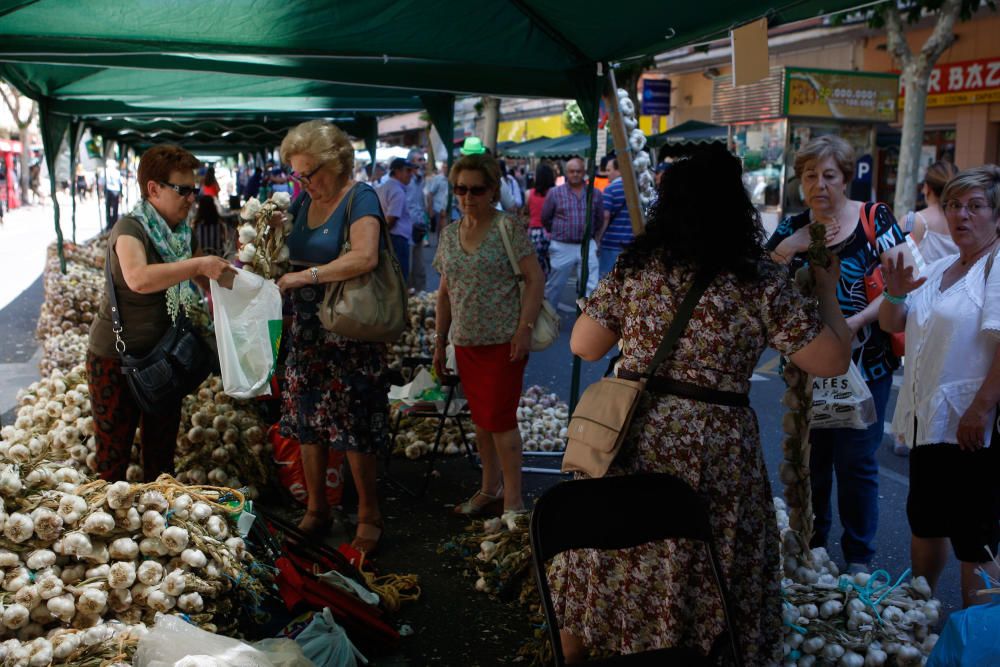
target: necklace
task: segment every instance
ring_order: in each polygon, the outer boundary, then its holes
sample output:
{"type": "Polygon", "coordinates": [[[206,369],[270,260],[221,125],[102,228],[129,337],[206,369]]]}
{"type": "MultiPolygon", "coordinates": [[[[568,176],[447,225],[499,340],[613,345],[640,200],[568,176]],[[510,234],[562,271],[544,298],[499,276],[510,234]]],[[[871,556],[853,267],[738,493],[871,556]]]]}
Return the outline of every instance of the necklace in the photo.
{"type": "Polygon", "coordinates": [[[983,246],[978,250],[968,259],[960,259],[961,266],[966,266],[972,261],[977,259],[981,256],[983,252],[992,247],[1000,236],[993,239],[983,246]]]}

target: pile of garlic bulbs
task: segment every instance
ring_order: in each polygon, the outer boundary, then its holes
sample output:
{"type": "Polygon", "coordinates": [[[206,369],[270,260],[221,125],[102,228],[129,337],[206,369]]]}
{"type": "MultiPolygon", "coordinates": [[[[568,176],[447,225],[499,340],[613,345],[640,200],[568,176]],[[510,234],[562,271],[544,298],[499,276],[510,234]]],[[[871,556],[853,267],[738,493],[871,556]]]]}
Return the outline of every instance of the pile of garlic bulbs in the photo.
{"type": "Polygon", "coordinates": [[[410,325],[397,341],[390,346],[389,364],[391,368],[398,368],[403,357],[432,357],[434,349],[434,339],[437,292],[423,292],[409,297],[408,304],[408,313],[410,325]]]}
{"type": "Polygon", "coordinates": [[[630,99],[627,91],[623,89],[617,89],[618,102],[626,132],[639,192],[639,198],[643,208],[647,209],[652,203],[656,196],[656,189],[655,176],[651,168],[652,164],[649,152],[644,149],[647,142],[647,138],[639,126],[634,102],[630,99]]]}
{"type": "MultiPolygon", "coordinates": [[[[44,454],[48,460],[71,465],[82,470],[96,470],[95,424],[92,414],[85,366],[78,364],[66,372],[55,368],[50,374],[17,393],[16,422],[0,431],[0,460],[23,464],[44,454]]],[[[0,495],[4,489],[0,483],[0,495]]]]}
{"type": "MultiPolygon", "coordinates": [[[[567,440],[569,411],[566,403],[559,400],[556,394],[546,392],[545,388],[535,385],[528,388],[520,398],[517,416],[524,452],[552,451],[556,452],[565,450],[567,440]]],[[[400,419],[398,431],[394,439],[394,454],[417,460],[429,453],[436,437],[437,423],[434,419],[408,417],[404,415],[400,419]]],[[[453,420],[448,420],[442,435],[439,454],[458,455],[465,452],[462,432],[453,420]]],[[[475,432],[470,430],[464,434],[467,441],[474,450],[476,446],[475,432]]],[[[398,410],[401,406],[393,406],[393,410],[398,410]]]]}
{"type": "Polygon", "coordinates": [[[534,452],[538,451],[549,452],[565,450],[567,442],[569,412],[568,405],[559,399],[558,394],[548,393],[542,387],[535,385],[525,390],[519,402],[517,413],[518,425],[522,439],[524,451],[534,452]]]}
{"type": "Polygon", "coordinates": [[[210,631],[233,631],[240,605],[263,592],[263,570],[253,562],[229,515],[244,505],[240,493],[183,485],[165,475],[150,484],[135,485],[123,481],[109,484],[50,458],[51,451],[43,446],[37,454],[15,450],[23,445],[12,444],[19,424],[0,430],[0,448],[7,463],[0,465],[0,568],[4,570],[0,641],[14,639],[21,643],[5,642],[0,650],[20,657],[24,647],[50,659],[2,664],[44,664],[72,653],[78,647],[105,642],[122,631],[110,621],[131,625],[151,625],[157,612],[182,611],[194,623],[210,631]],[[223,493],[232,497],[237,507],[222,505],[223,493]]]}
{"type": "MultiPolygon", "coordinates": [[[[43,341],[53,336],[70,331],[86,336],[100,304],[106,282],[103,267],[103,253],[100,259],[100,266],[95,266],[93,256],[79,251],[85,246],[77,246],[76,251],[68,253],[66,259],[67,273],[60,272],[59,260],[51,246],[43,276],[44,298],[36,330],[36,337],[43,341]]],[[[94,249],[107,246],[103,243],[93,243],[94,249]]]]}
{"type": "MultiPolygon", "coordinates": [[[[271,458],[265,442],[265,426],[249,402],[236,400],[224,394],[220,378],[211,375],[200,387],[198,391],[184,399],[175,462],[179,480],[185,483],[243,488],[252,500],[267,482],[271,469],[264,463],[271,458]]],[[[79,364],[66,372],[56,368],[47,376],[18,392],[15,423],[0,442],[0,456],[21,463],[45,450],[50,460],[67,463],[88,473],[97,471],[95,424],[92,414],[85,366],[79,364]]],[[[140,482],[144,476],[136,447],[126,474],[129,482],[140,482]]]]}
{"type": "Polygon", "coordinates": [[[939,637],[931,631],[940,617],[941,603],[932,597],[930,586],[923,577],[904,577],[884,585],[871,579],[872,575],[861,573],[854,575],[841,574],[824,548],[814,548],[808,556],[801,551],[799,539],[789,525],[785,502],[776,497],[774,503],[781,539],[783,579],[784,666],[789,667],[809,667],[824,665],[842,665],[846,667],[878,667],[884,665],[922,665],[939,637]]]}
{"type": "Polygon", "coordinates": [[[89,342],[89,335],[72,330],[47,337],[41,342],[42,350],[42,356],[39,362],[39,371],[41,376],[47,376],[57,369],[65,373],[85,362],[87,349],[89,342]]]}
{"type": "MultiPolygon", "coordinates": [[[[235,399],[224,393],[221,378],[211,375],[195,393],[185,398],[182,405],[182,418],[175,459],[178,481],[192,484],[207,484],[232,488],[245,488],[248,498],[256,499],[259,490],[267,484],[271,469],[265,462],[272,460],[270,447],[266,440],[266,426],[253,408],[253,402],[235,399]]],[[[141,467],[136,473],[141,477],[141,467]]]]}
{"type": "Polygon", "coordinates": [[[255,198],[249,199],[240,212],[240,219],[246,222],[238,228],[238,232],[240,247],[238,257],[245,269],[269,279],[276,279],[289,270],[289,250],[285,244],[285,238],[291,231],[294,222],[287,216],[282,226],[272,226],[271,219],[276,212],[286,212],[291,204],[290,194],[286,192],[276,192],[262,204],[255,198]]]}

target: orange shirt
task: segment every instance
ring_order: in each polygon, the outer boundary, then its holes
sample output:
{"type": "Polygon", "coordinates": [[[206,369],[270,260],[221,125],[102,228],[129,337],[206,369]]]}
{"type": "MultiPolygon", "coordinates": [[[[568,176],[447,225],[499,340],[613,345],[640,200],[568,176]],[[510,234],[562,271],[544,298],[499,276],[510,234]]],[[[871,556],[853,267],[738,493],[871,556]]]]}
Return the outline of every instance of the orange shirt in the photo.
{"type": "Polygon", "coordinates": [[[607,177],[595,176],[594,181],[594,188],[603,192],[606,189],[610,182],[607,177]]]}

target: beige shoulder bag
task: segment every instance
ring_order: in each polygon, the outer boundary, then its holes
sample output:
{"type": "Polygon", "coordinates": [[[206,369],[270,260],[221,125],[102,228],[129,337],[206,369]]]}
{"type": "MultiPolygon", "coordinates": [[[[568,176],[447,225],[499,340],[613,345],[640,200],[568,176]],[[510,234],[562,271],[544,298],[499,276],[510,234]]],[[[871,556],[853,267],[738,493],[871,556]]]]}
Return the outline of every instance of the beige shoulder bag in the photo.
{"type": "MultiPolygon", "coordinates": [[[[380,245],[378,265],[370,272],[345,280],[328,284],[319,311],[320,322],[326,329],[350,339],[372,342],[393,342],[404,332],[407,322],[407,297],[406,284],[398,261],[395,256],[384,217],[380,217],[380,245]]],[[[344,219],[341,257],[351,250],[349,230],[351,226],[351,212],[355,192],[362,184],[356,184],[350,192],[344,219]]]]}
{"type": "MultiPolygon", "coordinates": [[[[560,320],[558,313],[548,301],[543,298],[539,312],[532,330],[531,352],[543,350],[550,346],[559,336],[560,320]]],[[[519,286],[520,296],[523,304],[525,288],[525,280],[513,251],[512,245],[507,228],[507,223],[515,224],[514,220],[507,216],[499,224],[500,233],[514,274],[519,286]]]]}
{"type": "Polygon", "coordinates": [[[582,472],[593,478],[604,476],[622,447],[637,405],[647,383],[670,354],[686,327],[699,300],[716,275],[713,271],[699,271],[690,289],[680,305],[647,370],[637,381],[613,377],[603,378],[586,389],[572,415],[568,426],[568,443],[562,461],[562,472],[582,472]]]}

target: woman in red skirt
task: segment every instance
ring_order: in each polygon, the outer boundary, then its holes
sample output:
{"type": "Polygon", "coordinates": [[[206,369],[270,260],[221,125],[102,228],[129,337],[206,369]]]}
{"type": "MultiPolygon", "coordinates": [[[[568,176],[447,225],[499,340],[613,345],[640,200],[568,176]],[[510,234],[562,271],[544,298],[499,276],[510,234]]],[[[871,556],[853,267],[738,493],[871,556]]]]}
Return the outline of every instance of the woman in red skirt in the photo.
{"type": "Polygon", "coordinates": [[[449,340],[455,345],[457,369],[472,414],[483,473],[481,488],[469,499],[455,507],[456,514],[476,515],[502,508],[506,511],[523,511],[521,476],[522,444],[516,417],[533,326],[542,302],[544,277],[523,224],[494,207],[499,198],[500,170],[494,158],[484,153],[463,156],[453,167],[449,178],[464,214],[459,224],[446,227],[441,233],[434,265],[441,275],[437,301],[434,367],[439,377],[445,374],[445,349],[449,340]],[[523,301],[499,226],[504,225],[526,285],[523,301]]]}

